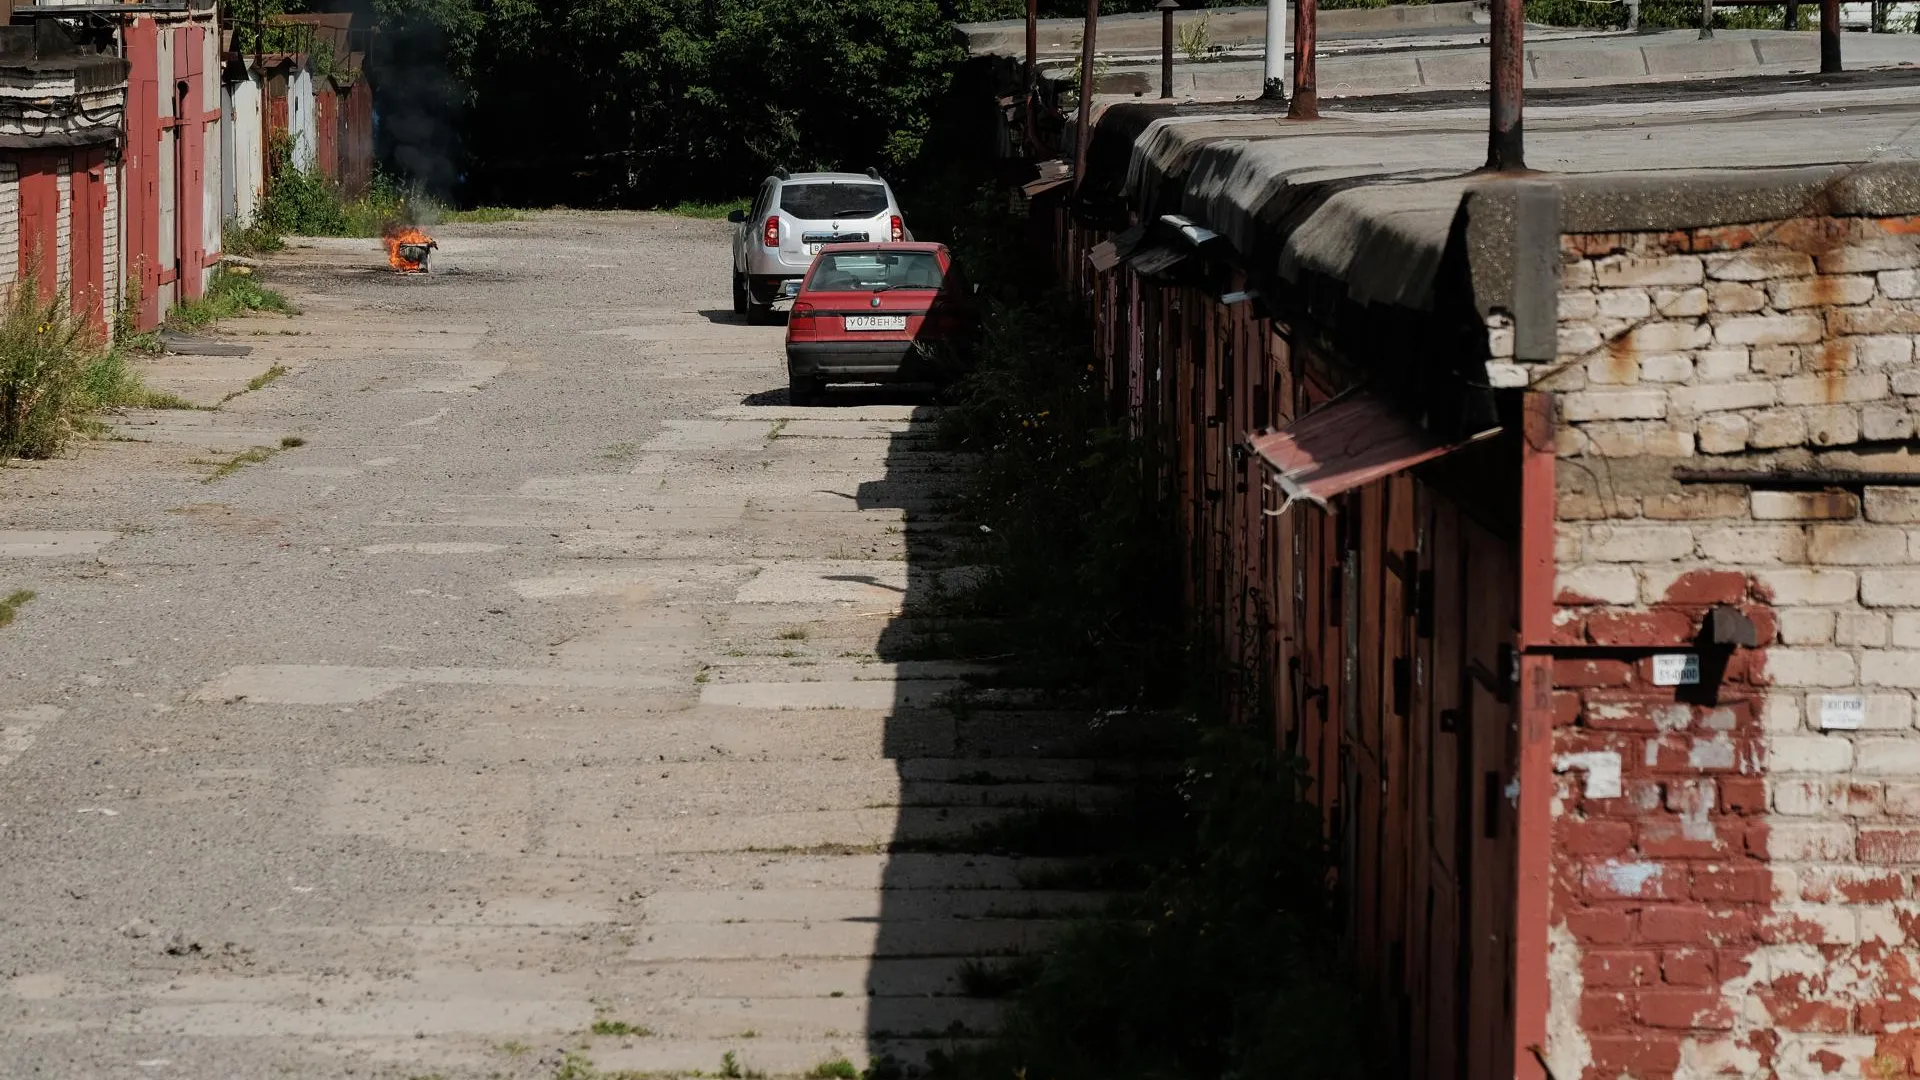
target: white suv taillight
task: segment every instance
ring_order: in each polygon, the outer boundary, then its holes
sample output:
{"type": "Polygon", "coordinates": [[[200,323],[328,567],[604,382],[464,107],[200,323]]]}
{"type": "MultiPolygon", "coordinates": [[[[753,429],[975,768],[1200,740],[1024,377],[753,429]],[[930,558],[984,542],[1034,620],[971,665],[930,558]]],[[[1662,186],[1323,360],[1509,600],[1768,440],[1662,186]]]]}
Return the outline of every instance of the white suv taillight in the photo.
{"type": "Polygon", "coordinates": [[[891,241],[896,242],[902,242],[904,235],[902,218],[898,216],[892,216],[890,220],[890,227],[891,241]]]}
{"type": "Polygon", "coordinates": [[[765,222],[763,230],[763,246],[771,248],[779,247],[779,226],[778,217],[770,216],[765,222]]]}

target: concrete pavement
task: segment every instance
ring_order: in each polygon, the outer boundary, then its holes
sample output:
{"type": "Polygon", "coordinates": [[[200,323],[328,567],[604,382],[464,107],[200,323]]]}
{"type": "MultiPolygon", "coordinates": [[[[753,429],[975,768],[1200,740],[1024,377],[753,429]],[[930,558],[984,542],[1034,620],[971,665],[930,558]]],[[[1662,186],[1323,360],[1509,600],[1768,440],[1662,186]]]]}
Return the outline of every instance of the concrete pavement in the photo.
{"type": "Polygon", "coordinates": [[[984,666],[928,648],[969,574],[947,506],[964,466],[933,444],[933,412],[909,397],[855,397],[812,409],[786,405],[778,328],[745,327],[726,311],[724,225],[640,215],[550,214],[525,223],[442,229],[434,276],[395,277],[365,241],[311,241],[272,259],[266,273],[304,312],[231,324],[251,357],[169,359],[149,379],[219,409],[135,413],[69,459],[0,470],[0,591],[36,591],[0,646],[0,1071],[17,1077],[549,1077],[573,1054],[601,1069],[713,1073],[724,1054],[776,1076],[887,1052],[910,1059],[992,1027],[995,1003],[965,995],[962,964],[1031,948],[1097,896],[1042,887],[1057,864],[997,850],[976,831],[1040,805],[1093,805],[1115,796],[1098,765],[1075,756],[1084,719],[1035,710],[984,666]],[[276,364],[287,373],[227,399],[276,364]]]}

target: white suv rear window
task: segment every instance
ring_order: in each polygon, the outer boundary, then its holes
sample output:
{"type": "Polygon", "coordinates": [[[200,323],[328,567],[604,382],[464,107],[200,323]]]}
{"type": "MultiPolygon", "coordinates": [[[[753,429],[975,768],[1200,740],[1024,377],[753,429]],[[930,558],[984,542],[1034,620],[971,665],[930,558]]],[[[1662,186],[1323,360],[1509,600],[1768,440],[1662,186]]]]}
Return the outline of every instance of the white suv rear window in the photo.
{"type": "Polygon", "coordinates": [[[779,193],[780,209],[797,219],[806,220],[825,220],[841,218],[871,218],[885,211],[889,202],[886,189],[882,185],[867,183],[810,183],[784,185],[779,193]]]}

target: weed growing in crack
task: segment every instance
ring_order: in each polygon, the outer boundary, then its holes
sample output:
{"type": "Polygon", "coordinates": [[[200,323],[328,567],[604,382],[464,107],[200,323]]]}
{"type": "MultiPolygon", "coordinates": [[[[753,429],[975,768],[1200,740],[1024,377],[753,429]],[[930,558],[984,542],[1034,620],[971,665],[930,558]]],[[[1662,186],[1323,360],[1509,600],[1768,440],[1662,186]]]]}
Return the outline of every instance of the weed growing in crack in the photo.
{"type": "Polygon", "coordinates": [[[290,369],[277,363],[249,381],[244,390],[235,390],[225,395],[219,404],[224,404],[246,393],[263,389],[290,373],[290,369]]]}
{"type": "Polygon", "coordinates": [[[811,632],[805,627],[794,627],[782,631],[778,636],[779,640],[800,641],[806,640],[811,632]]]}
{"type": "Polygon", "coordinates": [[[803,1076],[808,1080],[861,1080],[859,1070],[845,1057],[819,1062],[803,1076]]]}
{"type": "Polygon", "coordinates": [[[203,483],[211,484],[227,477],[247,466],[265,462],[283,450],[297,448],[306,444],[306,439],[295,436],[283,437],[277,447],[258,446],[242,451],[223,461],[217,462],[213,471],[203,479],[203,483]]]}
{"type": "Polygon", "coordinates": [[[745,1067],[737,1058],[734,1052],[728,1051],[723,1054],[720,1070],[717,1075],[728,1080],[760,1080],[765,1077],[766,1073],[745,1067]]]}

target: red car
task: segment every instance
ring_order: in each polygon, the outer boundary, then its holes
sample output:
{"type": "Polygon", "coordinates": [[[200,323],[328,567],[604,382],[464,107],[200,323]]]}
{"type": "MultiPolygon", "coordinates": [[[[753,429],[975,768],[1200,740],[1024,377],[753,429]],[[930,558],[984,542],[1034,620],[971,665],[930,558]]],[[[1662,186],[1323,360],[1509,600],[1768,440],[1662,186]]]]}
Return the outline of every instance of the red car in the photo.
{"type": "Polygon", "coordinates": [[[796,294],[787,325],[786,348],[792,401],[798,405],[818,399],[828,382],[944,382],[955,373],[950,361],[971,341],[976,323],[972,294],[944,245],[929,243],[856,243],[825,246],[815,258],[796,294]]]}

